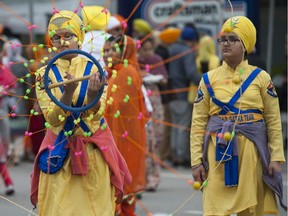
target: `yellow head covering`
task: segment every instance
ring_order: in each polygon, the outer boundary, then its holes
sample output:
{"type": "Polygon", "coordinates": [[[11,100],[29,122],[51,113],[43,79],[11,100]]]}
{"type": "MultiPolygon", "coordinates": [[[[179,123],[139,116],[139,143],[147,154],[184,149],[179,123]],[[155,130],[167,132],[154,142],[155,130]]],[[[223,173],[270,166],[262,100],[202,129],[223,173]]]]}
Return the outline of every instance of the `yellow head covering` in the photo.
{"type": "Polygon", "coordinates": [[[204,35],[206,36],[201,37],[199,43],[199,49],[198,54],[199,52],[199,57],[201,60],[202,61],[208,61],[211,55],[215,55],[216,51],[215,46],[215,44],[213,40],[210,36],[204,35]]]}
{"type": "Polygon", "coordinates": [[[146,21],[142,19],[135,19],[133,22],[133,29],[140,33],[141,34],[145,35],[146,34],[150,33],[152,30],[152,28],[150,24],[146,21]]]}
{"type": "Polygon", "coordinates": [[[62,10],[52,16],[49,23],[48,28],[48,30],[49,32],[54,31],[60,29],[68,29],[74,33],[81,42],[83,42],[84,38],[84,34],[85,34],[83,30],[83,23],[79,16],[73,12],[64,10],[62,10]]]}
{"type": "Polygon", "coordinates": [[[170,28],[165,29],[159,33],[158,38],[159,36],[159,38],[163,43],[170,44],[177,42],[177,41],[179,38],[181,33],[181,29],[169,27],[170,28]]]}
{"type": "Polygon", "coordinates": [[[84,6],[82,10],[82,15],[85,27],[86,27],[89,25],[91,28],[91,30],[104,30],[108,24],[109,19],[111,15],[109,11],[105,8],[100,6],[84,6]]]}
{"type": "Polygon", "coordinates": [[[232,32],[237,34],[240,38],[241,39],[248,54],[252,52],[255,46],[256,42],[256,31],[255,27],[251,21],[246,17],[242,16],[238,16],[230,18],[223,24],[221,32],[232,32]]]}

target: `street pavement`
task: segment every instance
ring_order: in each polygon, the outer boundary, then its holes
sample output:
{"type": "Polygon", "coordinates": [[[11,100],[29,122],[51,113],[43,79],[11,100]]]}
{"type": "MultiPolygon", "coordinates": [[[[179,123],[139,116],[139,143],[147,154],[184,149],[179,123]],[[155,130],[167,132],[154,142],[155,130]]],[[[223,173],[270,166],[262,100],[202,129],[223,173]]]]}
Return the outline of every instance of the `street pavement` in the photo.
{"type": "MultiPolygon", "coordinates": [[[[161,182],[156,192],[144,192],[141,199],[137,202],[136,211],[139,216],[187,216],[185,215],[197,216],[202,215],[201,192],[199,191],[195,191],[189,183],[191,179],[191,170],[187,168],[172,168],[166,169],[162,168],[161,173],[161,182]]],[[[15,184],[16,193],[12,196],[7,197],[4,193],[5,189],[3,183],[0,184],[0,216],[24,216],[37,215],[37,210],[30,212],[33,207],[30,203],[29,194],[30,185],[29,184],[32,167],[32,162],[22,162],[19,165],[10,167],[10,171],[15,184]]],[[[284,189],[285,197],[287,197],[287,165],[283,166],[284,189]]],[[[288,215],[281,209],[280,216],[288,215]]]]}

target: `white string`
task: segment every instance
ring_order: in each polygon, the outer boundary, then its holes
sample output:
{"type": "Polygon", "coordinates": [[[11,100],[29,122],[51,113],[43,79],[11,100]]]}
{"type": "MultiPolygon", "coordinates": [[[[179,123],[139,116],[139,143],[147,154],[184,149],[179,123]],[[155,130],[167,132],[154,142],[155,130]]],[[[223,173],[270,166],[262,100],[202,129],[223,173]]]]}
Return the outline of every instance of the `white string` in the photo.
{"type": "Polygon", "coordinates": [[[234,18],[234,12],[232,4],[230,0],[227,0],[230,6],[232,17],[231,15],[231,20],[233,16],[234,18]]]}
{"type": "Polygon", "coordinates": [[[5,197],[0,195],[0,198],[7,201],[8,202],[26,211],[30,213],[29,214],[28,216],[31,214],[37,216],[38,216],[38,215],[32,212],[33,210],[33,208],[31,212],[31,210],[29,210],[13,201],[8,199],[8,198],[5,197]]]}
{"type": "Polygon", "coordinates": [[[33,207],[29,212],[28,216],[36,215],[33,213],[34,208],[35,210],[36,208],[36,207],[33,207]]]}

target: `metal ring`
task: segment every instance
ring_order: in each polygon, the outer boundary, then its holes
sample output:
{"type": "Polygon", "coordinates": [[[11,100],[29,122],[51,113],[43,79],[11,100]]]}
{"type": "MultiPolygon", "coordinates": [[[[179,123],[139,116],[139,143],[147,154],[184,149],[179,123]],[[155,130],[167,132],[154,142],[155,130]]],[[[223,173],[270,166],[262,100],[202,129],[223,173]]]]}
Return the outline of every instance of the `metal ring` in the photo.
{"type": "Polygon", "coordinates": [[[94,100],[90,103],[84,106],[80,107],[74,107],[68,106],[62,103],[51,93],[51,89],[49,89],[49,77],[48,75],[51,68],[56,60],[61,57],[65,55],[75,53],[84,55],[90,59],[97,67],[100,74],[100,80],[102,80],[102,77],[105,76],[103,69],[98,61],[90,54],[81,50],[68,50],[61,52],[54,56],[47,66],[43,77],[44,79],[44,88],[46,91],[48,95],[53,102],[64,110],[72,112],[82,112],[87,110],[94,106],[99,100],[101,98],[104,88],[104,86],[100,89],[97,95],[94,100]]]}

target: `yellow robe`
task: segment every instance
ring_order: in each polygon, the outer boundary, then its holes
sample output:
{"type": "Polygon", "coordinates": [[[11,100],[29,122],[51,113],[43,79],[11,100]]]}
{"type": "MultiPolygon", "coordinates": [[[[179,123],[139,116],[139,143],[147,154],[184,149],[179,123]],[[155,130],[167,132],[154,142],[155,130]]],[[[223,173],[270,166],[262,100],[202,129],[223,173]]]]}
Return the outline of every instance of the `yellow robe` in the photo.
{"type": "MultiPolygon", "coordinates": [[[[102,156],[100,150],[93,148],[93,144],[86,144],[86,150],[89,163],[88,174],[84,176],[71,174],[71,166],[70,157],[69,155],[63,167],[57,173],[47,175],[41,171],[39,183],[38,202],[39,215],[44,216],[61,216],[65,215],[74,216],[84,215],[103,216],[114,216],[115,208],[115,190],[110,181],[110,173],[109,168],[102,156]]],[[[53,103],[44,90],[36,89],[37,97],[46,121],[52,126],[51,130],[57,135],[62,129],[65,123],[59,120],[59,116],[65,117],[69,114],[53,103]]],[[[59,59],[55,62],[62,76],[66,70],[76,77],[82,77],[87,60],[79,56],[71,60],[71,64],[65,60],[59,59]]],[[[91,111],[83,112],[82,119],[93,133],[99,128],[100,120],[103,117],[101,112],[95,113],[91,111]],[[90,122],[87,118],[91,114],[95,115],[90,122]]],[[[52,89],[52,93],[58,100],[62,94],[58,88],[52,89]]],[[[106,87],[101,98],[101,107],[105,108],[106,92],[106,87]]],[[[73,101],[75,104],[78,97],[74,96],[79,94],[80,86],[80,82],[73,96],[73,101]]],[[[83,135],[83,131],[80,127],[74,131],[74,135],[83,135]]],[[[51,70],[48,75],[53,83],[57,82],[51,70]]],[[[92,68],[92,74],[98,70],[94,64],[92,68]]],[[[41,75],[43,76],[44,71],[41,71],[41,75]]]]}
{"type": "MultiPolygon", "coordinates": [[[[277,214],[278,211],[274,193],[266,185],[262,180],[262,165],[255,145],[249,140],[241,134],[237,134],[239,153],[239,182],[237,187],[225,187],[224,182],[224,164],[218,165],[215,160],[215,154],[216,139],[215,134],[212,134],[208,149],[208,154],[209,170],[205,177],[208,177],[207,184],[203,189],[203,205],[204,215],[228,215],[248,209],[251,211],[259,211],[264,204],[265,212],[277,214]]],[[[267,126],[267,134],[269,142],[271,161],[285,162],[282,142],[280,113],[278,103],[278,98],[270,95],[267,92],[271,79],[268,73],[261,71],[235,105],[242,110],[253,109],[258,109],[263,112],[263,116],[267,126]]],[[[199,89],[204,94],[197,97],[194,106],[191,132],[190,136],[191,144],[191,165],[193,166],[201,163],[203,140],[209,116],[216,115],[220,112],[221,108],[214,104],[202,79],[199,85],[199,89]]],[[[208,76],[216,98],[225,103],[229,101],[234,94],[240,87],[240,71],[243,69],[241,77],[243,82],[256,67],[250,66],[247,61],[242,61],[235,71],[224,62],[220,67],[209,72],[208,76]]]]}

